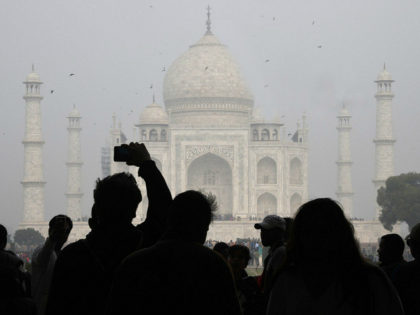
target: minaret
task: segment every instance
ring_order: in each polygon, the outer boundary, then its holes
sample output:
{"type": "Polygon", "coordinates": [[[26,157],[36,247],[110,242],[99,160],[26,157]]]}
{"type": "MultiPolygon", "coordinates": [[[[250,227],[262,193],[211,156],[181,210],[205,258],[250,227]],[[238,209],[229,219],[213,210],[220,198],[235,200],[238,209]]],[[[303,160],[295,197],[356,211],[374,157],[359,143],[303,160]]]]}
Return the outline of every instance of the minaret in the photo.
{"type": "Polygon", "coordinates": [[[125,135],[124,134],[121,129],[122,129],[121,122],[117,123],[117,116],[116,118],[115,112],[112,117],[113,121],[113,125],[111,129],[111,135],[110,162],[110,171],[111,175],[117,173],[122,172],[126,172],[128,171],[128,167],[126,163],[118,162],[114,162],[114,147],[116,146],[120,146],[121,144],[125,144],[127,140],[125,135]]]}
{"type": "Polygon", "coordinates": [[[44,188],[45,184],[43,170],[43,147],[44,141],[42,136],[41,119],[41,101],[43,98],[40,94],[40,87],[42,83],[38,74],[34,70],[34,66],[32,66],[32,72],[29,74],[24,82],[26,89],[26,93],[23,98],[26,102],[25,117],[25,132],[23,141],[24,149],[24,176],[22,181],[24,198],[23,213],[23,223],[27,223],[40,222],[44,221],[44,188]]]}
{"type": "Polygon", "coordinates": [[[352,164],[350,138],[351,126],[350,119],[352,118],[344,104],[337,118],[338,122],[337,128],[338,134],[338,159],[336,163],[337,165],[337,190],[336,195],[338,200],[341,204],[347,217],[351,218],[353,210],[353,199],[352,176],[351,170],[352,164]]]}
{"type": "Polygon", "coordinates": [[[67,200],[67,215],[73,220],[80,219],[82,215],[81,206],[82,198],[83,194],[81,190],[81,168],[83,164],[81,157],[81,147],[80,136],[81,128],[80,123],[81,117],[79,111],[74,107],[68,117],[68,128],[67,128],[69,137],[68,148],[68,159],[66,163],[68,173],[67,178],[67,190],[66,194],[67,200]]]}
{"type": "Polygon", "coordinates": [[[377,205],[376,200],[377,192],[379,188],[385,186],[385,182],[389,177],[394,175],[394,143],[392,125],[392,100],[394,96],[391,87],[393,81],[390,74],[386,69],[385,64],[384,65],[384,69],[378,76],[376,81],[377,85],[377,93],[375,94],[376,102],[376,136],[374,140],[375,146],[375,176],[373,181],[375,189],[375,197],[376,219],[379,218],[381,208],[377,205]]]}

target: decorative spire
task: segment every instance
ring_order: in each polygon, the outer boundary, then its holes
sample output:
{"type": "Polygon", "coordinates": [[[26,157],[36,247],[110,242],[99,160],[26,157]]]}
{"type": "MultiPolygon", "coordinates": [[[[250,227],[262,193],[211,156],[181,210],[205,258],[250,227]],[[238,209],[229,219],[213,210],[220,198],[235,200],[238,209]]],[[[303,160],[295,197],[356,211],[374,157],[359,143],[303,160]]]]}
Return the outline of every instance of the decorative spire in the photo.
{"type": "Polygon", "coordinates": [[[113,122],[113,128],[116,129],[116,115],[114,111],[112,118],[113,122]]]}
{"type": "Polygon", "coordinates": [[[155,104],[155,93],[153,92],[152,100],[153,102],[151,103],[155,104]]]}
{"type": "Polygon", "coordinates": [[[211,34],[212,34],[211,29],[211,16],[210,11],[211,9],[209,5],[207,8],[207,22],[206,20],[207,30],[206,35],[211,34]]]}
{"type": "Polygon", "coordinates": [[[32,72],[35,72],[34,68],[35,70],[34,65],[32,62],[32,72]]]}
{"type": "Polygon", "coordinates": [[[383,70],[386,70],[386,63],[384,62],[383,70]]]}

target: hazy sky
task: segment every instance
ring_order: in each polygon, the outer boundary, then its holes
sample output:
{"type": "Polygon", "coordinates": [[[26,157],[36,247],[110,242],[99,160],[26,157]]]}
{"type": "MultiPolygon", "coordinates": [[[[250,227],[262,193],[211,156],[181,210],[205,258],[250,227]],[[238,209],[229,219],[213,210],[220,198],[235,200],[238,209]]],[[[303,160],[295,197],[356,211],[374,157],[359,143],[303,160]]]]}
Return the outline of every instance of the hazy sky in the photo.
{"type": "Polygon", "coordinates": [[[2,41],[0,52],[0,144],[2,148],[0,195],[0,221],[13,230],[22,218],[23,139],[25,102],[23,82],[33,63],[42,80],[42,110],[44,145],[44,172],[47,183],[45,193],[46,219],[59,212],[65,212],[67,137],[67,115],[75,103],[82,115],[82,137],[84,213],[88,214],[92,201],[92,191],[95,179],[100,176],[100,149],[108,138],[114,111],[122,122],[124,132],[131,138],[141,110],[153,100],[149,84],[154,83],[157,102],[163,105],[162,96],[163,67],[167,67],[205,33],[206,5],[212,6],[212,31],[226,45],[238,63],[259,107],[265,115],[284,115],[288,130],[293,132],[302,113],[306,111],[309,128],[309,179],[310,197],[327,196],[335,197],[337,145],[336,116],[342,103],[346,103],[352,115],[353,182],[355,195],[355,216],[373,218],[374,202],[373,176],[375,120],[375,79],[385,62],[394,79],[394,124],[396,173],[419,171],[420,146],[418,141],[420,109],[417,80],[420,73],[420,36],[420,1],[355,0],[351,1],[321,0],[313,1],[243,0],[233,1],[199,0],[155,1],[106,1],[102,0],[42,1],[15,0],[2,2],[0,14],[0,37],[2,41]]]}

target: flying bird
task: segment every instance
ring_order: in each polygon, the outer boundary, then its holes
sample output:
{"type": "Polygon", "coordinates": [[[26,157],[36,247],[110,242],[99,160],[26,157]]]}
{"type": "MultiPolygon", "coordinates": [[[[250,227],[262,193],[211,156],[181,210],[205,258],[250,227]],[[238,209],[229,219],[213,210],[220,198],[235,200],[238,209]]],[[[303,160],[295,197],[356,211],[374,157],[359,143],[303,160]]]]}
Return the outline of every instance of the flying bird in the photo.
{"type": "Polygon", "coordinates": [[[50,94],[53,94],[54,92],[54,90],[50,90],[50,94]]]}
{"type": "Polygon", "coordinates": [[[208,68],[208,67],[207,65],[205,68],[205,72],[208,68]]]}
{"type": "Polygon", "coordinates": [[[322,48],[322,45],[318,45],[317,48],[322,48]]]}
{"type": "Polygon", "coordinates": [[[271,60],[268,59],[266,59],[265,62],[267,63],[271,60]]]}
{"type": "Polygon", "coordinates": [[[153,84],[151,84],[150,87],[150,89],[153,89],[153,84]]]}
{"type": "Polygon", "coordinates": [[[166,70],[164,65],[162,71],[163,72],[167,71],[166,70]]]}
{"type": "Polygon", "coordinates": [[[315,23],[315,21],[313,19],[312,25],[316,24],[315,23]]]}
{"type": "Polygon", "coordinates": [[[273,21],[275,21],[275,17],[273,17],[273,21]]]}
{"type": "Polygon", "coordinates": [[[75,74],[74,73],[70,73],[69,76],[74,76],[75,74]]]}
{"type": "Polygon", "coordinates": [[[266,85],[264,85],[265,88],[269,86],[267,83],[266,85]]]}

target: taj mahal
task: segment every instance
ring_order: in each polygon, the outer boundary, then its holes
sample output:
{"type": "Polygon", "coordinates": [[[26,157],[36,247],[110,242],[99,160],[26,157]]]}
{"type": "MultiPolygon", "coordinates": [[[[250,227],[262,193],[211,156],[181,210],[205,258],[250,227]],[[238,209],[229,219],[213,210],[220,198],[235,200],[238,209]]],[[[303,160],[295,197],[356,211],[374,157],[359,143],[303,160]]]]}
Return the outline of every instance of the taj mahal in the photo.
{"type": "MultiPolygon", "coordinates": [[[[114,114],[112,128],[110,132],[110,146],[102,149],[102,164],[103,176],[123,171],[136,172],[123,163],[113,162],[113,147],[133,141],[145,143],[153,159],[164,176],[173,195],[189,189],[198,189],[215,195],[219,208],[216,218],[207,234],[209,239],[226,241],[249,237],[259,237],[258,231],[253,228],[255,222],[270,214],[292,217],[301,204],[308,200],[308,132],[305,113],[293,134],[286,134],[285,124],[278,118],[268,120],[261,116],[254,103],[254,98],[241,73],[240,68],[230,54],[227,47],[218,40],[211,29],[209,12],[205,35],[177,58],[167,70],[163,83],[163,107],[154,101],[143,110],[135,126],[137,131],[134,139],[128,139],[114,114]]],[[[23,220],[19,228],[33,227],[46,235],[49,221],[44,216],[44,185],[42,155],[43,139],[41,129],[41,100],[40,87],[42,83],[38,74],[33,70],[25,80],[26,122],[24,144],[25,164],[23,184],[24,199],[23,220]]],[[[383,186],[387,178],[393,175],[393,168],[392,103],[393,94],[391,89],[392,79],[385,67],[377,79],[377,111],[376,124],[377,132],[374,144],[376,149],[374,183],[376,188],[383,186]]],[[[75,107],[68,117],[69,142],[67,168],[67,213],[75,222],[70,238],[74,240],[83,237],[90,230],[86,222],[77,221],[82,216],[81,201],[83,194],[80,187],[82,163],[80,148],[81,126],[81,114],[75,107]]],[[[337,116],[338,150],[337,167],[337,199],[342,204],[347,217],[352,218],[353,194],[351,173],[352,163],[350,142],[351,130],[351,117],[348,108],[343,107],[337,116]]],[[[376,243],[379,236],[387,233],[376,218],[371,221],[353,221],[357,235],[362,243],[376,243]]],[[[140,222],[144,220],[148,204],[142,179],[137,179],[145,200],[140,204],[135,222],[140,222]]]]}

